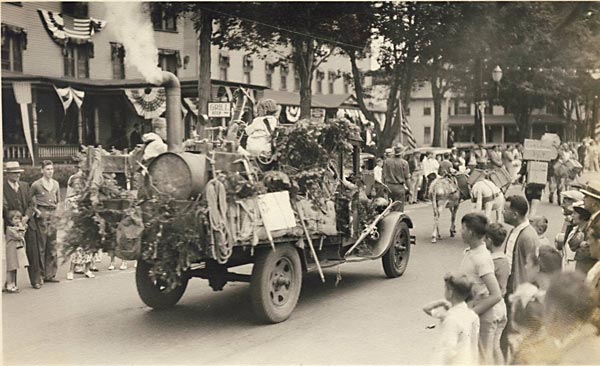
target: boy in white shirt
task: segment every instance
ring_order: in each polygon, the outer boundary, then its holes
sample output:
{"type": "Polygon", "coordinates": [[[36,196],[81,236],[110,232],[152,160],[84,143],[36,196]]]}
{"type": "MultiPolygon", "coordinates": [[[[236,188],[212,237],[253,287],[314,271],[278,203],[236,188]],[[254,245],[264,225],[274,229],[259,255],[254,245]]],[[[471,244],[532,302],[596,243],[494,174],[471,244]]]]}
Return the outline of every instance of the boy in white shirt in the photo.
{"type": "Polygon", "coordinates": [[[429,315],[440,319],[440,338],[435,363],[450,365],[478,365],[479,317],[475,312],[468,307],[465,300],[471,295],[472,283],[465,274],[446,274],[444,278],[445,284],[445,299],[431,302],[422,309],[429,315]]]}

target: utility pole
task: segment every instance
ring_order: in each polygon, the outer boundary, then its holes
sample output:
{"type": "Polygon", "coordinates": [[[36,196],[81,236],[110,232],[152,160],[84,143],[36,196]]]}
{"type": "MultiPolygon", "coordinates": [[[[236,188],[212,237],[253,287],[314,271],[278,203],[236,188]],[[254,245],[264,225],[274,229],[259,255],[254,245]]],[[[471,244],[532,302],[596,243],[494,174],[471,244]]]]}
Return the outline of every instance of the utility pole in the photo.
{"type": "Polygon", "coordinates": [[[476,143],[485,143],[484,117],[485,109],[485,105],[482,111],[480,107],[482,103],[483,95],[482,97],[483,69],[483,64],[482,60],[480,56],[478,56],[475,61],[474,76],[474,87],[475,91],[474,96],[475,111],[474,116],[474,135],[476,143]]]}

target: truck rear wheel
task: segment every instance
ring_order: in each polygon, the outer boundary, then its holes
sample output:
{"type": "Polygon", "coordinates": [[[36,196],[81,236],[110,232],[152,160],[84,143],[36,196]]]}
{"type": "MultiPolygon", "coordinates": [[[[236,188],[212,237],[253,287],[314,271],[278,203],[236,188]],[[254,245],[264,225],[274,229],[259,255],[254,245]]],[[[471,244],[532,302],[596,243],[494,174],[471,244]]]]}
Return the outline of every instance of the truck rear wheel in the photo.
{"type": "Polygon", "coordinates": [[[406,270],[410,254],[410,235],[408,226],[405,222],[401,222],[396,225],[392,244],[386,253],[382,258],[383,267],[385,273],[388,278],[395,278],[401,276],[406,270]]]}
{"type": "Polygon", "coordinates": [[[142,301],[148,306],[158,310],[172,307],[178,302],[185,292],[189,279],[190,278],[182,278],[181,283],[182,284],[171,290],[168,290],[166,286],[159,281],[153,281],[150,275],[151,264],[142,260],[139,260],[136,270],[136,285],[138,293],[142,301]]]}
{"type": "Polygon", "coordinates": [[[276,323],[284,321],[290,316],[296,305],[299,298],[302,281],[302,271],[300,259],[297,251],[291,244],[277,245],[276,250],[268,249],[259,254],[253,268],[250,289],[253,308],[259,320],[268,323],[276,323]]]}

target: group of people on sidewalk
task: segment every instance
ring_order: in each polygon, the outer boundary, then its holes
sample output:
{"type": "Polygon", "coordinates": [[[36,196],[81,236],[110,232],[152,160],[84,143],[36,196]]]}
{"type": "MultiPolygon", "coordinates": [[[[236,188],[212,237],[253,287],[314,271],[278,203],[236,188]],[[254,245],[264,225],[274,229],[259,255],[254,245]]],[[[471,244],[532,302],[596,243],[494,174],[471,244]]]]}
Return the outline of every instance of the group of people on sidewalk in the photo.
{"type": "MultiPolygon", "coordinates": [[[[57,229],[57,210],[61,209],[60,205],[64,205],[68,209],[72,208],[73,204],[83,185],[83,174],[79,172],[69,178],[65,201],[61,198],[60,184],[53,178],[54,172],[54,164],[50,161],[46,160],[41,163],[41,177],[30,185],[20,180],[23,171],[18,162],[12,161],[5,162],[3,171],[5,178],[3,189],[3,210],[5,237],[6,280],[2,292],[11,293],[16,293],[20,292],[17,282],[17,271],[27,269],[31,287],[38,290],[46,283],[55,283],[60,281],[57,277],[58,264],[57,229]]],[[[67,274],[67,279],[71,280],[75,272],[84,273],[89,279],[94,277],[93,271],[98,271],[95,267],[94,253],[87,253],[79,250],[71,256],[70,270],[67,274]]],[[[112,255],[110,269],[114,269],[115,259],[112,255]]],[[[124,260],[120,269],[126,269],[127,265],[124,260]]],[[[99,253],[95,253],[95,258],[99,259],[99,253]]]]}
{"type": "Polygon", "coordinates": [[[542,238],[536,227],[544,224],[544,219],[528,217],[529,207],[527,200],[521,196],[509,196],[503,212],[504,220],[510,227],[508,233],[502,224],[488,222],[486,217],[478,213],[469,213],[462,217],[462,237],[468,247],[455,271],[444,276],[445,288],[444,299],[429,303],[422,309],[429,315],[439,319],[439,340],[435,362],[441,364],[598,364],[600,360],[600,188],[600,182],[590,182],[585,188],[575,192],[564,192],[565,225],[553,244],[542,238]],[[569,251],[581,254],[572,257],[569,251]]]}

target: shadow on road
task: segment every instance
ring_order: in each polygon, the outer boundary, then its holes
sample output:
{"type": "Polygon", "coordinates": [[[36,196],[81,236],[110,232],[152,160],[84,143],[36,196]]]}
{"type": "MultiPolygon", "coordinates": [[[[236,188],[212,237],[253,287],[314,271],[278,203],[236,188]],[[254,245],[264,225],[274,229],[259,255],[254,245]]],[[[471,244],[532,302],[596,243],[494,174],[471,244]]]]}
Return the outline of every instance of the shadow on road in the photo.
{"type": "MultiPolygon", "coordinates": [[[[215,326],[222,329],[264,325],[256,321],[250,302],[250,289],[248,284],[228,284],[222,292],[212,292],[207,287],[199,288],[207,285],[205,280],[203,283],[191,284],[181,302],[173,308],[159,311],[149,309],[143,313],[139,320],[148,327],[165,330],[169,328],[183,330],[200,326],[211,328],[215,326]]],[[[295,311],[297,312],[319,306],[325,301],[331,301],[347,293],[357,292],[387,280],[383,274],[357,273],[352,273],[342,270],[342,280],[335,286],[337,270],[325,270],[326,283],[322,283],[318,273],[307,273],[303,278],[303,283],[299,301],[295,311]]]]}

